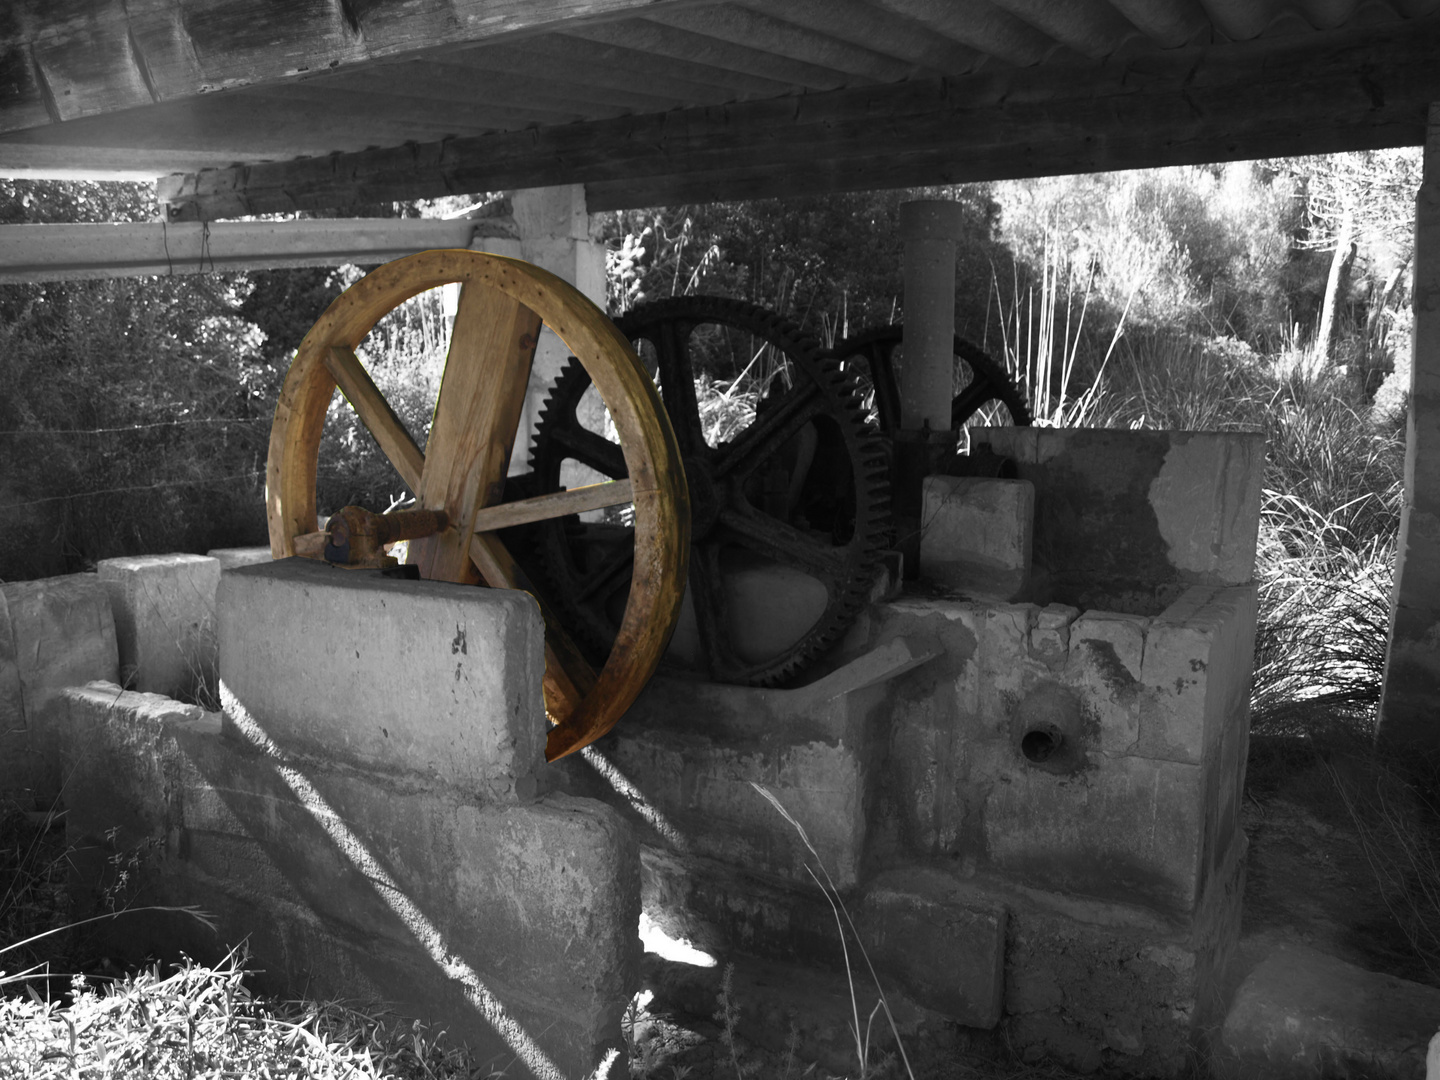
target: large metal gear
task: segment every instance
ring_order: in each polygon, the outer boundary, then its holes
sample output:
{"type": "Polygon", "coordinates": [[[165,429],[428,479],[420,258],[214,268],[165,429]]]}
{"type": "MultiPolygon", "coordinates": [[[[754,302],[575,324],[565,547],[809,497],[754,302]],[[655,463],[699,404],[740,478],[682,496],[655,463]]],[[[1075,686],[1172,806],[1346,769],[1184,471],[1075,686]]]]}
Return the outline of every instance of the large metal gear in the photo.
{"type": "MultiPolygon", "coordinates": [[[[789,681],[842,634],[871,592],[890,525],[885,445],[864,422],[854,382],[794,326],[756,305],[720,298],[685,296],[644,305],[616,321],[654,374],[681,448],[692,511],[689,589],[699,661],[714,681],[771,687],[789,681]],[[793,640],[773,622],[757,626],[742,611],[747,589],[791,590],[785,617],[803,623],[793,640]]],[[[600,654],[609,649],[629,586],[631,550],[626,523],[612,514],[609,520],[546,522],[538,547],[564,619],[573,635],[600,654]]],[[[589,377],[578,364],[565,367],[542,410],[531,461],[538,492],[627,474],[618,445],[605,434],[605,414],[589,400],[589,377]]]]}
{"type": "MultiPolygon", "coordinates": [[[[952,402],[951,427],[962,428],[987,405],[1003,405],[1006,414],[984,418],[1017,426],[1030,426],[1032,418],[1025,395],[1002,365],[979,348],[956,334],[953,349],[957,364],[957,380],[965,380],[952,402]]],[[[863,356],[869,369],[873,386],[875,412],[880,430],[889,436],[901,427],[901,413],[895,353],[903,344],[903,325],[894,324],[866,330],[839,342],[822,355],[846,363],[863,356]]]]}

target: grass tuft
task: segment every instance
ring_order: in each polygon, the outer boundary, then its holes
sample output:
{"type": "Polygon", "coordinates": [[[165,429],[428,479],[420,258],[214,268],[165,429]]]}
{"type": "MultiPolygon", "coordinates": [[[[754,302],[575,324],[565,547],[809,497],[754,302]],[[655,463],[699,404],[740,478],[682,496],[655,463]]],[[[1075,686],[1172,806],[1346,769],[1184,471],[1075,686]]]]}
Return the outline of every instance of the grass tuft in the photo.
{"type": "Polygon", "coordinates": [[[57,1077],[218,1078],[225,1077],[350,1078],[452,1080],[502,1075],[475,1070],[465,1050],[445,1047],[444,1032],[432,1034],[424,1025],[338,1003],[272,1002],[252,996],[244,982],[246,954],[234,949],[212,968],[186,960],[164,977],[157,967],[118,980],[96,983],[78,975],[64,1000],[50,1000],[33,991],[0,999],[0,1079],[57,1077]]]}

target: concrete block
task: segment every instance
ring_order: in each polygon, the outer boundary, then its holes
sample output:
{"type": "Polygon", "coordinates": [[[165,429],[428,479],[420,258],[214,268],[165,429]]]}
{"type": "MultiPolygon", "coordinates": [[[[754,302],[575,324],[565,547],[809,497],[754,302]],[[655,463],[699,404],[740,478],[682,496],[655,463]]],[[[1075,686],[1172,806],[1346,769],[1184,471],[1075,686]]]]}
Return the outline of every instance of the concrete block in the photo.
{"type": "Polygon", "coordinates": [[[1035,428],[1017,429],[993,428],[972,432],[972,439],[1015,461],[1020,478],[1032,482],[1035,492],[1032,587],[1035,598],[1073,604],[1082,608],[1156,615],[1190,584],[1240,585],[1253,577],[1265,443],[1260,434],[1229,432],[1170,432],[1035,428]]]}
{"type": "Polygon", "coordinates": [[[1240,985],[1220,1033],[1216,1075],[1234,1080],[1306,1080],[1321,1076],[1361,1076],[1410,1080],[1425,1075],[1427,1045],[1440,1021],[1440,989],[1368,971],[1299,945],[1280,945],[1262,961],[1240,985]]]}
{"type": "Polygon", "coordinates": [[[1112,754],[1134,752],[1140,736],[1140,704],[1143,686],[1140,680],[1146,632],[1151,620],[1145,617],[1113,613],[1087,612],[1077,618],[1070,628],[1066,681],[1078,688],[1097,719],[1099,749],[1112,754]]]}
{"type": "Polygon", "coordinates": [[[263,564],[272,561],[271,549],[267,546],[223,548],[207,551],[206,556],[218,560],[222,572],[244,566],[263,564]]]}
{"type": "Polygon", "coordinates": [[[1004,907],[976,907],[948,900],[943,875],[930,875],[928,880],[906,881],[904,875],[889,875],[867,886],[855,921],[873,962],[882,973],[898,979],[910,997],[968,1027],[994,1028],[1002,1013],[1006,919],[1004,907]]]}
{"type": "Polygon", "coordinates": [[[1078,609],[1066,605],[1052,604],[1036,612],[1035,623],[1030,632],[1030,649],[1033,656],[1050,667],[1063,665],[1068,655],[1071,624],[1079,614],[1078,609]]]}
{"type": "Polygon", "coordinates": [[[543,626],[534,600],[522,592],[383,578],[378,572],[343,570],[303,558],[227,571],[219,587],[220,675],[228,719],[253,723],[284,750],[384,770],[414,772],[494,798],[532,798],[542,775],[546,726],[540,689],[543,672],[543,626]]]}
{"type": "Polygon", "coordinates": [[[1196,1002],[1204,990],[1198,979],[1201,958],[1185,934],[1140,921],[1119,907],[1090,910],[1083,919],[1039,903],[1020,901],[1010,907],[1005,982],[1006,1037],[1009,1044],[1029,1062],[1047,1056],[1086,1074],[1107,1066],[1106,1075],[1156,1077],[1184,1076],[1196,1030],[1196,1002]]]}
{"type": "Polygon", "coordinates": [[[114,622],[108,595],[93,573],[0,585],[0,740],[0,786],[8,790],[31,789],[38,798],[51,798],[58,790],[60,773],[49,726],[57,694],[64,688],[98,679],[115,680],[118,676],[118,655],[114,622]]]}
{"type": "Polygon", "coordinates": [[[803,882],[811,881],[804,865],[814,860],[798,833],[752,786],[752,781],[766,787],[804,828],[838,887],[844,888],[856,882],[864,847],[867,771],[857,747],[840,740],[782,736],[761,741],[730,741],[695,732],[647,730],[638,723],[618,726],[608,753],[617,769],[638,784],[646,798],[677,831],[689,851],[803,882]]]}
{"type": "Polygon", "coordinates": [[[97,575],[109,593],[116,626],[122,682],[133,689],[190,700],[213,699],[215,663],[215,606],[221,563],[209,557],[181,553],[108,559],[97,563],[97,575]]]}
{"type": "Polygon", "coordinates": [[[1142,704],[1140,740],[1134,751],[1148,757],[1197,763],[1208,758],[1218,747],[1222,732],[1228,727],[1244,723],[1248,714],[1248,693],[1253,664],[1256,593],[1252,585],[1222,589],[1193,587],[1151,623],[1146,636],[1141,678],[1148,694],[1142,704]]]}
{"type": "Polygon", "coordinates": [[[1090,767],[1068,775],[1017,766],[989,789],[983,804],[984,839],[993,866],[1034,886],[1147,905],[1173,915],[1189,916],[1201,888],[1201,849],[1205,817],[1204,776],[1199,766],[1128,756],[1092,755],[1090,767]]]}
{"type": "Polygon", "coordinates": [[[1008,601],[1020,598],[1028,582],[1031,553],[1035,492],[1029,481],[965,477],[931,476],[924,478],[920,576],[927,581],[960,591],[975,598],[1008,601]]]}

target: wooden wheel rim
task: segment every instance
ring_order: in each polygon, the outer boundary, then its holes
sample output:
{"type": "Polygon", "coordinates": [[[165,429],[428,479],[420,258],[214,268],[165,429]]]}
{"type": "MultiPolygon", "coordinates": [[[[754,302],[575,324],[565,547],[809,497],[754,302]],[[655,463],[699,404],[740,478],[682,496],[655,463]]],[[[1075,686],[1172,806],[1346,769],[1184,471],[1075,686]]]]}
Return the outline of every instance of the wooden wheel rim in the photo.
{"type": "MultiPolygon", "coordinates": [[[[496,291],[535,315],[559,337],[587,370],[615,424],[632,484],[635,515],[635,578],[615,645],[599,675],[575,670],[573,651],[555,638],[564,636],[552,618],[547,618],[547,710],[558,723],[548,734],[546,756],[549,761],[577,750],[609,731],[632,703],[657,666],[679,614],[687,568],[689,520],[687,492],[677,443],[655,388],[630,345],[604,313],[565,280],[521,260],[457,248],[425,252],[386,264],[364,277],[334,301],[303,339],[281,389],[271,433],[266,476],[267,519],[273,558],[293,556],[293,537],[318,529],[315,505],[319,445],[328,406],[338,385],[325,360],[334,346],[353,351],[382,317],[404,301],[428,289],[450,283],[496,291]],[[559,693],[556,664],[578,692],[559,693]]],[[[464,538],[473,559],[475,546],[464,538]]]]}

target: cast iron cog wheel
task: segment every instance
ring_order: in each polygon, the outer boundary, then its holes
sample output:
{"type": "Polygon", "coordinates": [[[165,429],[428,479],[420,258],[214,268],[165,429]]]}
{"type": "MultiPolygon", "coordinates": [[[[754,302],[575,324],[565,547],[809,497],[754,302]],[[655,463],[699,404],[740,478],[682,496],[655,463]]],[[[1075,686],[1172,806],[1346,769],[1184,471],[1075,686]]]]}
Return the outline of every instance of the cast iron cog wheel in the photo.
{"type": "MultiPolygon", "coordinates": [[[[890,529],[886,449],[864,420],[855,382],[793,325],[757,305],[715,297],[680,297],[643,305],[615,321],[656,377],[681,450],[692,506],[689,601],[671,650],[718,682],[769,687],[790,681],[842,634],[869,597],[890,529]]],[[[538,551],[572,635],[599,653],[609,648],[634,565],[625,522],[612,512],[610,520],[545,522],[538,551]]],[[[538,490],[546,492],[627,473],[584,370],[573,363],[565,366],[540,414],[531,461],[538,490]]]]}
{"type": "MultiPolygon", "coordinates": [[[[954,355],[970,373],[970,379],[952,400],[951,428],[961,428],[986,404],[999,403],[1005,407],[1013,426],[1031,426],[1032,418],[1026,397],[1003,366],[977,346],[963,339],[957,334],[954,339],[954,355]]],[[[903,324],[893,324],[866,330],[840,342],[822,355],[845,362],[859,355],[867,362],[871,375],[878,426],[886,434],[892,434],[900,428],[901,408],[894,353],[903,343],[903,324]]]]}

